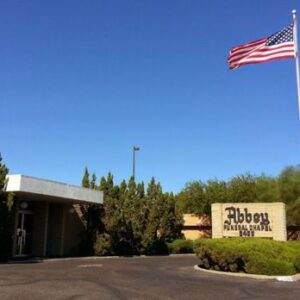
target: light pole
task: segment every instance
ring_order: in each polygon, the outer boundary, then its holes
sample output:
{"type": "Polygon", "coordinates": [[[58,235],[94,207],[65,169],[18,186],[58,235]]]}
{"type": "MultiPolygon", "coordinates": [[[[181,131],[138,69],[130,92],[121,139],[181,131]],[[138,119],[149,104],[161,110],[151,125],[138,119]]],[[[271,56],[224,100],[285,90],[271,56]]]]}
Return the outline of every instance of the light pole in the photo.
{"type": "Polygon", "coordinates": [[[140,149],[141,148],[137,146],[133,146],[133,150],[132,148],[133,154],[132,168],[132,172],[133,180],[135,180],[135,155],[136,151],[139,151],[140,149]]]}

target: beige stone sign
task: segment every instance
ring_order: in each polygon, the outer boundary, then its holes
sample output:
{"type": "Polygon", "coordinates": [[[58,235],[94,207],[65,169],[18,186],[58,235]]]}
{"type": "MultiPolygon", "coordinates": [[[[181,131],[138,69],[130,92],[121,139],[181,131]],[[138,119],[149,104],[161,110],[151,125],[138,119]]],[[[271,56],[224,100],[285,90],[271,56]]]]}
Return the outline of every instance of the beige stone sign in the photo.
{"type": "Polygon", "coordinates": [[[257,237],[272,238],[275,240],[286,241],[287,237],[286,230],[286,221],[285,204],[280,202],[274,203],[216,203],[212,204],[212,238],[233,237],[257,237]]]}

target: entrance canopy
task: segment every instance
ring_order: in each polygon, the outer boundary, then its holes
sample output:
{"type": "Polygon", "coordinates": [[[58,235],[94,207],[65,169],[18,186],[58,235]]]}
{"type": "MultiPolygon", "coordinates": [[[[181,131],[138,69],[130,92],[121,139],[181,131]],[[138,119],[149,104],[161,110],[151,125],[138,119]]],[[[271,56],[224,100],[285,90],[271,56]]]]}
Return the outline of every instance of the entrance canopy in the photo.
{"type": "Polygon", "coordinates": [[[89,204],[103,204],[103,192],[71,185],[48,180],[21,175],[9,175],[7,178],[6,192],[14,192],[14,198],[15,215],[14,224],[14,228],[11,229],[13,234],[12,255],[21,257],[28,256],[50,256],[78,255],[80,251],[86,231],[86,215],[89,204]]]}
{"type": "Polygon", "coordinates": [[[7,175],[8,181],[6,188],[6,192],[13,192],[19,195],[30,197],[31,200],[44,200],[52,202],[61,202],[73,204],[82,203],[103,204],[103,192],[81,187],[58,182],[27,176],[21,175],[7,175]]]}

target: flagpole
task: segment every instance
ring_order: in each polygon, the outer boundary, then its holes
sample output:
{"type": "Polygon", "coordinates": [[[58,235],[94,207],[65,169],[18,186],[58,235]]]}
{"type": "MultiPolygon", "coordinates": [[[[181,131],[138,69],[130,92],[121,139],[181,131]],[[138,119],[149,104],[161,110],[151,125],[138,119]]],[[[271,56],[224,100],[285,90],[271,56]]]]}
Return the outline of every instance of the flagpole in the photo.
{"type": "Polygon", "coordinates": [[[297,89],[298,103],[298,107],[299,121],[300,119],[300,84],[299,65],[299,60],[298,49],[298,45],[297,26],[297,19],[296,12],[295,8],[292,12],[293,18],[293,36],[295,51],[295,61],[296,71],[297,89]]]}

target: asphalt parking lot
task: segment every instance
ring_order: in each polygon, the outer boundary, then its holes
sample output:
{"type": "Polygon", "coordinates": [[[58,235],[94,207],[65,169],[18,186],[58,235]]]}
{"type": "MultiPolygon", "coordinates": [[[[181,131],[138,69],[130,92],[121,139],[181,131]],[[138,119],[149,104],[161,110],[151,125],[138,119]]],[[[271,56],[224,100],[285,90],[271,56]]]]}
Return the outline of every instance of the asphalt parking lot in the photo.
{"type": "Polygon", "coordinates": [[[238,278],[210,275],[194,270],[193,266],[197,263],[197,258],[188,254],[183,256],[115,258],[79,259],[46,261],[39,263],[15,264],[0,264],[0,299],[127,299],[262,299],[300,299],[300,282],[259,281],[254,279],[238,278]]]}

